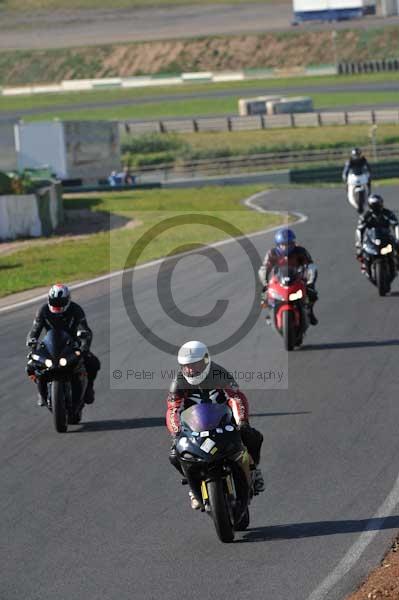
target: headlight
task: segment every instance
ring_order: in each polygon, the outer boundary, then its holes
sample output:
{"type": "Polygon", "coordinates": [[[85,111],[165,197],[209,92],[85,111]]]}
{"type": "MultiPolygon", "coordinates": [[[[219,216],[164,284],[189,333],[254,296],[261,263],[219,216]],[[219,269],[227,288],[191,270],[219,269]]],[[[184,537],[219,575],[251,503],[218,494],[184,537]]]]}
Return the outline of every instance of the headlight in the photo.
{"type": "Polygon", "coordinates": [[[40,359],[39,355],[35,354],[32,354],[32,356],[33,360],[37,361],[41,360],[40,359]]]}
{"type": "Polygon", "coordinates": [[[53,366],[53,361],[50,359],[46,359],[45,362],[45,366],[49,368],[53,366]]]}
{"type": "Polygon", "coordinates": [[[303,293],[302,290],[297,290],[299,291],[290,294],[289,296],[289,300],[292,301],[298,300],[302,298],[303,297],[303,293]]]}
{"type": "Polygon", "coordinates": [[[383,255],[387,254],[392,252],[393,249],[391,244],[388,244],[388,245],[380,249],[380,253],[383,255]]]}
{"type": "Polygon", "coordinates": [[[82,353],[78,350],[76,350],[75,353],[76,356],[80,356],[81,354],[82,353]]]}
{"type": "Polygon", "coordinates": [[[65,358],[61,358],[59,361],[59,365],[63,367],[67,365],[67,359],[65,358]]]}

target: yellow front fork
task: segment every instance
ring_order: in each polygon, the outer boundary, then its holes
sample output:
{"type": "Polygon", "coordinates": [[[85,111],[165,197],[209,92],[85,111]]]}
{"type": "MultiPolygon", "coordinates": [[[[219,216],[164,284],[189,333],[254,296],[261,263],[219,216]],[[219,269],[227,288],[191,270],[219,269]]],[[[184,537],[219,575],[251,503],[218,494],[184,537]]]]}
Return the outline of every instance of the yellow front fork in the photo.
{"type": "Polygon", "coordinates": [[[201,483],[201,492],[204,505],[206,500],[207,502],[209,498],[207,490],[206,482],[203,480],[201,483]]]}

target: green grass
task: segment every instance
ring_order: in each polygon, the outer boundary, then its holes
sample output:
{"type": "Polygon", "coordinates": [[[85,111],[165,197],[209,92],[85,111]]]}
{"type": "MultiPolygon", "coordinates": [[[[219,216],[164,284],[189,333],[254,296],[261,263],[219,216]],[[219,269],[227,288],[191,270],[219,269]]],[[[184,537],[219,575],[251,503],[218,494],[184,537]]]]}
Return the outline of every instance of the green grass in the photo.
{"type": "MultiPolygon", "coordinates": [[[[136,228],[116,230],[110,234],[106,233],[95,234],[83,240],[68,241],[41,246],[36,245],[34,253],[31,248],[0,258],[0,297],[15,292],[51,284],[54,280],[77,281],[124,267],[125,258],[135,242],[153,225],[171,215],[189,211],[214,213],[236,226],[244,233],[259,230],[281,223],[282,219],[279,215],[255,213],[240,204],[241,200],[259,191],[266,186],[249,186],[202,188],[204,189],[139,191],[122,193],[97,194],[79,198],[75,197],[65,200],[66,209],[85,207],[137,219],[140,224],[136,228]],[[110,257],[110,248],[112,244],[112,261],[110,257]]],[[[189,225],[171,230],[155,240],[142,255],[140,262],[162,257],[181,245],[194,242],[207,243],[226,237],[226,235],[217,230],[195,225],[189,225]]]]}
{"type": "MultiPolygon", "coordinates": [[[[62,119],[91,120],[146,120],[167,118],[184,117],[190,118],[212,116],[222,116],[232,114],[238,114],[238,96],[230,97],[167,101],[141,104],[133,106],[115,106],[108,108],[94,108],[61,110],[47,113],[44,109],[43,113],[25,116],[24,119],[28,121],[49,120],[56,118],[62,119]]],[[[398,92],[365,92],[361,94],[352,92],[336,93],[310,93],[306,94],[314,99],[314,109],[337,108],[358,105],[358,106],[369,105],[376,108],[380,105],[389,103],[394,105],[398,100],[398,92]]]]}
{"type": "MultiPolygon", "coordinates": [[[[347,126],[328,126],[309,128],[281,128],[270,130],[242,131],[232,132],[217,132],[182,134],[155,134],[132,137],[131,149],[124,154],[132,153],[132,158],[151,156],[155,153],[167,152],[177,158],[202,158],[214,156],[248,154],[261,154],[266,152],[283,151],[291,148],[296,149],[323,148],[343,148],[351,146],[362,146],[370,144],[370,125],[349,125],[347,126]]],[[[397,125],[382,124],[377,126],[377,144],[383,144],[399,143],[399,129],[397,125]]],[[[129,148],[129,137],[125,136],[123,140],[123,147],[129,148]]]]}
{"type": "Polygon", "coordinates": [[[13,111],[55,107],[68,105],[72,109],[83,102],[92,104],[101,103],[109,103],[127,100],[138,100],[142,98],[154,98],[154,104],[157,97],[167,95],[192,94],[194,99],[199,91],[201,93],[231,90],[233,98],[238,98],[249,89],[262,89],[265,96],[277,88],[287,89],[307,85],[311,94],[314,87],[353,84],[359,83],[364,84],[394,82],[399,80],[399,73],[382,73],[373,75],[341,76],[333,76],[297,78],[262,79],[248,80],[242,82],[195,84],[186,83],[181,85],[169,86],[153,86],[146,88],[130,89],[109,89],[97,91],[89,91],[49,94],[40,94],[29,96],[18,96],[14,97],[0,96],[0,111],[13,111]]]}

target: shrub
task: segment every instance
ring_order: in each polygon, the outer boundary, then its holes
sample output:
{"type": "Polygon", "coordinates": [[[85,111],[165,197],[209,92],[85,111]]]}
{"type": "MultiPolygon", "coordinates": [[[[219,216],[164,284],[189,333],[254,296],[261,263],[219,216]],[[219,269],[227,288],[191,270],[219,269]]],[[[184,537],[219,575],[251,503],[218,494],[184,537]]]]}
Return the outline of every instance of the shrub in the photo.
{"type": "Polygon", "coordinates": [[[5,195],[14,193],[12,191],[11,179],[9,176],[2,172],[0,172],[0,195],[5,195]]]}
{"type": "Polygon", "coordinates": [[[188,145],[175,134],[162,134],[152,133],[139,136],[124,137],[122,141],[121,149],[124,154],[128,152],[132,153],[143,154],[176,150],[183,151],[188,145]]]}

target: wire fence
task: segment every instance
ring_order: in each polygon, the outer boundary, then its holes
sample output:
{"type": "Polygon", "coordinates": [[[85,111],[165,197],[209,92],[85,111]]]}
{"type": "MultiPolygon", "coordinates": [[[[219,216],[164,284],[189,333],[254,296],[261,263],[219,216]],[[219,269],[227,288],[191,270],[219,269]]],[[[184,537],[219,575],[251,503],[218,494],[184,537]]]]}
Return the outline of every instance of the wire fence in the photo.
{"type": "MultiPolygon", "coordinates": [[[[348,148],[336,149],[295,150],[251,155],[222,157],[210,159],[189,161],[183,161],[175,163],[166,163],[144,167],[135,170],[137,181],[141,183],[152,181],[168,181],[173,179],[216,176],[221,175],[228,175],[282,169],[296,168],[311,165],[343,165],[348,157],[348,148]]],[[[371,145],[363,148],[365,155],[371,157],[374,162],[395,159],[399,159],[399,143],[390,145],[382,145],[377,148],[371,145]]]]}

